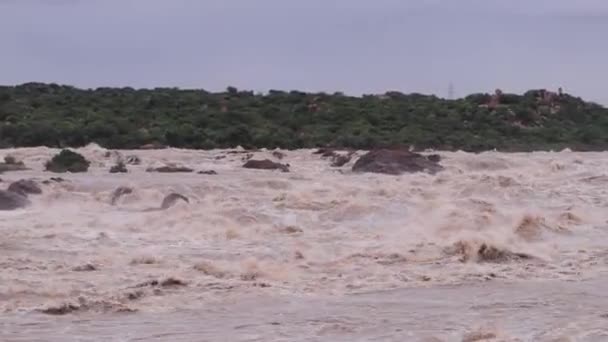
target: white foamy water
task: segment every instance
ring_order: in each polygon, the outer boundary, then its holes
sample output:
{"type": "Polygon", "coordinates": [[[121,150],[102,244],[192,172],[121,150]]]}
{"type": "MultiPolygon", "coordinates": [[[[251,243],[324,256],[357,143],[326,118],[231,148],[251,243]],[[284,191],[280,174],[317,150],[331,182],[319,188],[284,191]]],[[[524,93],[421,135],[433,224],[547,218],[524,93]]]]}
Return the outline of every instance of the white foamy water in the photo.
{"type": "MultiPolygon", "coordinates": [[[[0,150],[0,157],[11,153],[33,170],[1,174],[0,188],[25,177],[42,181],[59,176],[66,181],[43,184],[43,195],[31,195],[32,206],[21,210],[0,212],[0,341],[151,341],[478,341],[608,341],[608,300],[603,290],[608,283],[608,153],[541,152],[528,154],[480,153],[440,153],[445,170],[435,175],[409,174],[398,176],[350,173],[350,163],[339,169],[309,150],[286,151],[282,162],[291,164],[289,173],[241,168],[247,153],[169,149],[157,151],[119,151],[123,156],[138,155],[142,165],[129,166],[129,174],[108,174],[109,167],[115,163],[115,154],[93,145],[77,150],[93,162],[87,174],[54,174],[42,171],[44,162],[59,151],[45,148],[0,150]],[[195,173],[164,174],[146,172],[146,168],[170,163],[191,167],[195,173]],[[180,202],[166,210],[146,210],[159,207],[164,196],[174,191],[188,197],[190,203],[180,202]],[[110,205],[112,191],[122,185],[134,190],[110,205]],[[196,174],[204,170],[216,170],[217,175],[196,174]]],[[[276,159],[270,151],[254,152],[254,159],[276,159]]]]}

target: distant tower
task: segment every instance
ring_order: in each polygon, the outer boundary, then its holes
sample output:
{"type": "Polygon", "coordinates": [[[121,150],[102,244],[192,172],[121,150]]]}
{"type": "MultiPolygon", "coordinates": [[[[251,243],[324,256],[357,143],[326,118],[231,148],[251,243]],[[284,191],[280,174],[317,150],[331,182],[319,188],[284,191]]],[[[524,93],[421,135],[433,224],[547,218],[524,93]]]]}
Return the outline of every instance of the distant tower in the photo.
{"type": "Polygon", "coordinates": [[[453,98],[454,100],[454,87],[452,83],[453,82],[450,82],[448,88],[448,99],[452,100],[453,98]]]}

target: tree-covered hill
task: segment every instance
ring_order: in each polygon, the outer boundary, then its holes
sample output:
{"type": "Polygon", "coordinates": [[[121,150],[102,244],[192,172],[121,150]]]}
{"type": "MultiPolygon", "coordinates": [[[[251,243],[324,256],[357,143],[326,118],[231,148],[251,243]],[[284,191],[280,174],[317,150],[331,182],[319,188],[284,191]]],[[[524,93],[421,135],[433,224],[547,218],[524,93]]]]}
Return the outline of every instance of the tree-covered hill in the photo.
{"type": "Polygon", "coordinates": [[[534,89],[521,95],[496,93],[470,95],[462,99],[448,100],[426,95],[391,92],[380,95],[348,96],[336,94],[272,91],[266,94],[258,94],[229,87],[225,92],[211,93],[204,90],[110,88],[84,89],[54,84],[28,83],[17,86],[0,86],[0,147],[27,146],[77,147],[93,142],[109,148],[137,148],[146,144],[159,144],[177,147],[202,149],[231,147],[304,148],[326,146],[365,148],[392,145],[413,145],[418,148],[477,151],[497,148],[506,151],[572,148],[598,150],[608,146],[608,109],[570,95],[534,89]]]}

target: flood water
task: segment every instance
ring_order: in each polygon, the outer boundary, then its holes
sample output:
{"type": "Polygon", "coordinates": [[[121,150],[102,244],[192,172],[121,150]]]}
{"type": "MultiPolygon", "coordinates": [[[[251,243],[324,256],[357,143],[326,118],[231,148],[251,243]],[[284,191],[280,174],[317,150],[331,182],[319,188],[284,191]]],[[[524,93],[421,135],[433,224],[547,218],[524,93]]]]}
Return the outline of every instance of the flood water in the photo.
{"type": "Polygon", "coordinates": [[[42,186],[43,194],[29,196],[33,204],[23,209],[0,212],[0,341],[492,341],[608,341],[608,267],[608,153],[539,152],[522,154],[439,152],[445,170],[433,175],[421,173],[396,176],[351,173],[352,161],[339,169],[311,150],[283,151],[284,157],[270,152],[164,150],[112,152],[93,145],[78,150],[93,162],[87,174],[53,174],[43,171],[43,165],[57,150],[42,148],[0,150],[0,157],[9,154],[24,162],[31,170],[1,174],[0,189],[19,179],[34,179],[42,186]],[[246,158],[273,160],[290,164],[290,172],[243,169],[246,158]],[[108,174],[118,155],[138,155],[141,164],[128,166],[128,174],[108,174]],[[193,168],[193,173],[156,173],[145,169],[172,163],[193,168]],[[165,195],[176,192],[188,198],[164,210],[157,210],[165,195]],[[113,191],[120,186],[132,189],[112,202],[113,191]],[[216,175],[196,173],[214,169],[216,175]],[[64,181],[49,181],[58,175],[64,181]]]}

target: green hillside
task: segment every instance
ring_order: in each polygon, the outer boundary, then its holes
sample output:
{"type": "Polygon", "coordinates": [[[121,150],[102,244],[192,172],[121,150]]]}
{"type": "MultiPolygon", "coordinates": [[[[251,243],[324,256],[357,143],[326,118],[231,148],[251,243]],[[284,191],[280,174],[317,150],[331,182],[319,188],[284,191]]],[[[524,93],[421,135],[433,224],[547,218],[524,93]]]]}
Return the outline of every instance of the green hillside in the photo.
{"type": "Polygon", "coordinates": [[[366,148],[393,145],[414,145],[417,149],[428,148],[475,151],[494,149],[509,151],[557,149],[567,147],[580,150],[600,150],[608,146],[608,109],[570,95],[531,90],[523,94],[473,94],[461,99],[448,100],[426,95],[394,92],[356,97],[335,94],[274,91],[262,95],[229,87],[225,92],[212,93],[203,90],[110,88],[84,89],[54,84],[28,83],[20,86],[0,86],[0,147],[48,146],[75,147],[94,142],[108,148],[134,148],[153,143],[177,147],[202,149],[231,147],[304,148],[323,146],[366,148]]]}

